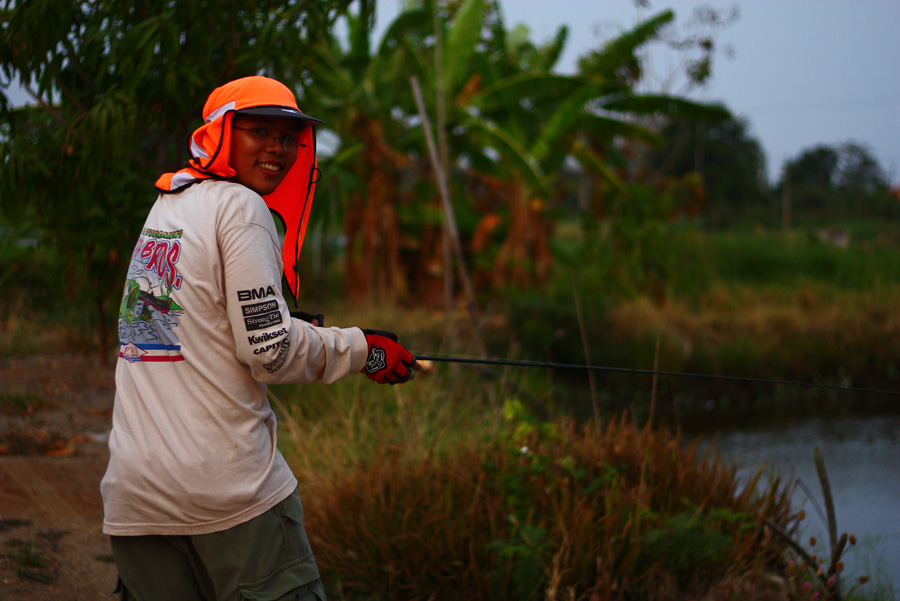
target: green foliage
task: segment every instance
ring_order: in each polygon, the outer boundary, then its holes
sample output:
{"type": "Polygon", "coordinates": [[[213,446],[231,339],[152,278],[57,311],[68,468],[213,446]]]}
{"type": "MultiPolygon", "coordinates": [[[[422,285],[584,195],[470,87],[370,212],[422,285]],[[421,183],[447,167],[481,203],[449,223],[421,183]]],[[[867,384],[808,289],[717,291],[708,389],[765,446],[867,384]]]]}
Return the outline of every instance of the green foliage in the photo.
{"type": "Polygon", "coordinates": [[[900,207],[895,194],[890,191],[886,174],[872,156],[870,149],[854,142],[847,142],[837,146],[819,145],[805,150],[797,157],[787,162],[776,192],[779,197],[787,195],[790,199],[792,212],[801,215],[826,216],[832,219],[859,216],[890,218],[900,216],[900,207]]]}
{"type": "MultiPolygon", "coordinates": [[[[722,116],[722,108],[704,106],[671,96],[641,96],[634,93],[634,81],[618,81],[614,76],[623,61],[636,60],[636,51],[674,17],[670,12],[644,23],[598,50],[589,70],[575,77],[552,74],[567,36],[564,29],[545,47],[532,44],[525,29],[504,30],[498,4],[472,0],[438,8],[431,2],[415,3],[389,25],[376,54],[368,54],[367,3],[360,4],[360,14],[348,16],[352,46],[346,51],[334,36],[326,36],[315,48],[316,59],[310,69],[306,97],[341,140],[333,157],[322,162],[326,176],[322,183],[340,187],[333,204],[348,240],[344,289],[357,296],[369,294],[380,281],[382,295],[401,299],[426,286],[431,271],[448,269],[440,255],[442,236],[436,210],[422,210],[418,205],[437,208],[433,188],[417,184],[431,175],[421,128],[408,125],[418,121],[418,111],[412,101],[409,80],[414,75],[421,83],[427,111],[437,128],[439,152],[449,172],[466,163],[470,178],[451,177],[451,196],[460,220],[471,214],[498,220],[493,241],[470,261],[484,267],[491,285],[502,285],[509,281],[540,282],[548,259],[543,232],[551,218],[543,209],[566,156],[574,156],[609,176],[602,158],[577,139],[583,134],[608,141],[617,136],[655,138],[650,131],[625,119],[621,114],[701,114],[722,116]],[[402,225],[403,251],[398,255],[388,242],[401,237],[397,227],[402,225]],[[436,9],[439,13],[440,37],[430,35],[436,9]],[[437,40],[442,40],[440,63],[436,68],[437,40]],[[601,117],[596,112],[604,107],[617,113],[601,117]]],[[[461,230],[467,239],[482,223],[474,222],[461,230]]],[[[418,301],[434,304],[434,300],[417,295],[418,301]]]]}
{"type": "Polygon", "coordinates": [[[691,223],[677,216],[684,204],[670,191],[658,191],[646,185],[630,184],[623,186],[623,194],[613,195],[610,219],[600,222],[585,217],[580,225],[561,227],[553,245],[558,265],[546,286],[540,290],[519,292],[509,295],[508,308],[510,326],[516,338],[525,348],[524,355],[533,358],[547,358],[557,362],[583,363],[584,359],[583,334],[593,341],[604,328],[607,309],[625,298],[646,295],[659,301],[688,286],[706,274],[698,233],[691,223]],[[576,309],[576,294],[587,309],[580,324],[576,309]]]}
{"type": "Polygon", "coordinates": [[[724,232],[703,236],[700,253],[710,262],[709,281],[764,287],[794,287],[799,284],[820,284],[839,290],[876,290],[881,286],[900,281],[900,248],[892,244],[864,243],[841,247],[820,240],[812,235],[787,237],[774,233],[755,233],[724,232]]]}
{"type": "Polygon", "coordinates": [[[59,569],[59,563],[53,560],[47,553],[47,545],[40,543],[36,543],[13,538],[7,541],[5,557],[11,564],[17,576],[24,580],[51,584],[58,579],[59,569]]]}
{"type": "MultiPolygon", "coordinates": [[[[560,269],[547,287],[539,291],[524,290],[508,296],[507,309],[512,336],[519,348],[520,357],[535,360],[540,359],[564,363],[585,363],[584,351],[581,342],[581,329],[577,313],[575,294],[579,295],[580,301],[588,304],[589,309],[585,318],[585,328],[589,334],[602,330],[607,307],[613,303],[612,298],[600,281],[592,278],[585,271],[575,272],[560,269]]],[[[595,269],[589,268],[591,273],[596,273],[595,269]]]]}
{"type": "Polygon", "coordinates": [[[749,134],[750,127],[746,120],[733,118],[722,121],[714,122],[677,119],[667,124],[661,132],[665,142],[660,148],[651,150],[645,158],[649,167],[655,171],[658,177],[683,177],[694,172],[701,177],[705,194],[705,202],[698,214],[705,225],[716,227],[742,222],[766,210],[774,216],[766,178],[765,156],[758,141],[749,134]]]}
{"type": "MultiPolygon", "coordinates": [[[[497,554],[501,562],[509,566],[506,570],[513,583],[514,599],[541,599],[540,587],[545,578],[546,567],[552,558],[554,549],[559,545],[555,542],[547,540],[548,533],[546,529],[538,526],[521,526],[514,514],[506,517],[514,528],[517,536],[509,540],[495,540],[488,544],[487,550],[497,554]]],[[[502,570],[495,575],[501,580],[504,578],[504,574],[502,570]]]]}
{"type": "MultiPolygon", "coordinates": [[[[41,243],[39,233],[26,223],[22,226],[8,229],[0,227],[0,307],[4,314],[10,314],[23,307],[27,307],[29,312],[34,313],[64,312],[67,305],[68,282],[59,275],[65,259],[53,246],[41,243]]],[[[80,276],[82,271],[75,271],[74,276],[80,276]]]]}
{"type": "MultiPolygon", "coordinates": [[[[652,288],[624,288],[617,279],[626,267],[615,263],[625,254],[606,251],[612,226],[581,229],[574,223],[558,228],[554,247],[559,259],[548,284],[541,291],[524,291],[508,297],[508,326],[515,358],[584,364],[586,342],[594,365],[651,370],[658,360],[660,370],[791,380],[889,389],[897,373],[898,331],[889,309],[900,296],[900,248],[881,232],[892,227],[860,224],[856,229],[869,231],[870,239],[840,247],[811,235],[784,235],[778,232],[692,232],[683,246],[671,243],[660,248],[669,251],[672,268],[662,301],[652,295],[652,288]],[[581,320],[576,312],[576,294],[582,305],[581,320]]],[[[756,415],[762,402],[772,412],[797,415],[811,413],[843,414],[851,409],[836,396],[825,401],[820,392],[691,378],[659,378],[658,392],[665,417],[724,419],[756,415]],[[724,410],[711,412],[707,404],[713,398],[724,410]]],[[[632,374],[603,373],[595,376],[605,409],[631,407],[638,417],[647,417],[651,378],[632,374]]],[[[563,389],[558,401],[582,415],[589,402],[587,376],[570,370],[553,370],[554,383],[563,389]]],[[[890,407],[890,397],[854,397],[854,406],[890,407]]],[[[494,353],[510,353],[508,340],[498,337],[494,353]]],[[[545,388],[546,379],[531,383],[545,388]]]]}
{"type": "Polygon", "coordinates": [[[603,48],[592,51],[579,60],[579,70],[599,79],[609,81],[618,81],[626,85],[639,80],[642,74],[642,63],[639,53],[640,49],[659,35],[663,27],[673,22],[675,18],[674,11],[667,10],[640,23],[631,30],[608,43],[603,48]]]}
{"type": "Polygon", "coordinates": [[[176,169],[185,159],[184,140],[196,124],[205,98],[214,87],[236,77],[264,72],[294,84],[301,76],[305,46],[334,18],[333,10],[346,7],[350,0],[285,2],[281,0],[257,1],[252,11],[228,2],[181,1],[60,3],[46,0],[3,1],[6,17],[0,24],[0,70],[6,80],[19,80],[34,102],[0,113],[0,212],[16,225],[28,216],[55,247],[64,261],[55,279],[71,278],[77,285],[69,300],[93,307],[102,347],[110,343],[104,336],[119,291],[125,262],[155,194],[153,183],[161,172],[176,169]],[[210,15],[215,15],[217,35],[209,35],[210,15]]]}
{"type": "Polygon", "coordinates": [[[647,186],[631,184],[628,197],[616,197],[609,231],[608,250],[610,257],[610,270],[607,276],[624,294],[643,293],[662,300],[671,288],[677,288],[683,278],[690,275],[699,258],[696,248],[697,240],[694,227],[690,222],[677,218],[679,211],[679,199],[669,190],[657,191],[647,186]]]}
{"type": "Polygon", "coordinates": [[[84,277],[84,266],[76,265],[65,271],[66,257],[54,246],[42,240],[39,232],[26,221],[20,226],[7,228],[0,225],[0,357],[26,356],[35,353],[58,352],[75,343],[81,348],[96,340],[92,332],[82,325],[87,322],[83,304],[76,298],[76,283],[84,277]]]}
{"type": "MultiPolygon", "coordinates": [[[[497,216],[504,237],[471,262],[491,263],[488,274],[499,274],[489,285],[542,283],[550,260],[544,231],[554,217],[546,208],[564,162],[571,156],[621,189],[619,178],[607,167],[603,152],[616,138],[655,140],[655,133],[628,117],[645,115],[722,116],[725,111],[672,96],[636,94],[635,87],[641,72],[641,49],[675,19],[671,11],[662,12],[593,51],[574,77],[552,73],[568,37],[564,27],[545,45],[531,43],[527,29],[504,30],[498,3],[473,0],[452,3],[416,2],[396,18],[376,47],[372,42],[375,1],[361,0],[351,13],[349,0],[261,0],[250,9],[220,1],[93,2],[60,8],[48,0],[6,1],[0,68],[5,78],[20,80],[35,104],[4,111],[0,131],[3,177],[0,186],[0,211],[15,223],[27,214],[58,250],[77,285],[73,300],[90,306],[105,346],[105,328],[135,234],[156,192],[149,186],[156,176],[185,162],[184,141],[210,88],[236,77],[262,72],[299,86],[304,109],[324,119],[338,138],[333,155],[323,160],[318,202],[311,230],[329,237],[341,230],[346,239],[345,292],[422,300],[425,292],[441,289],[433,280],[449,270],[441,255],[443,237],[432,187],[420,185],[432,176],[409,84],[411,74],[421,80],[428,111],[437,124],[439,147],[447,172],[470,171],[474,178],[452,178],[451,196],[461,214],[497,216]],[[348,48],[328,28],[339,15],[347,17],[348,48]],[[216,14],[217,32],[209,34],[210,14],[216,14]],[[486,182],[493,189],[486,195],[477,191],[486,182]]],[[[469,239],[480,222],[462,232],[469,239]]]]}
{"type": "Polygon", "coordinates": [[[675,579],[683,589],[692,579],[707,579],[723,571],[731,553],[732,538],[708,525],[704,517],[688,511],[669,517],[660,527],[649,530],[644,536],[643,559],[648,565],[661,564],[675,579]]]}
{"type": "Polygon", "coordinates": [[[485,10],[485,0],[465,0],[461,5],[446,36],[446,46],[443,53],[443,80],[440,88],[445,91],[451,91],[458,90],[468,76],[468,64],[476,50],[481,34],[481,27],[485,10]]]}

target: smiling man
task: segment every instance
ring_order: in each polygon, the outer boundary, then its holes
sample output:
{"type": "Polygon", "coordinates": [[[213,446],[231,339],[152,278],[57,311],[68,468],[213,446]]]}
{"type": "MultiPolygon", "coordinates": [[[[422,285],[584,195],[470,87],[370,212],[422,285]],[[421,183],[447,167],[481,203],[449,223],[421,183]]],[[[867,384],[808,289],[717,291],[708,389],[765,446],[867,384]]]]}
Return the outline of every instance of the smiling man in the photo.
{"type": "Polygon", "coordinates": [[[391,333],[355,328],[326,328],[292,317],[281,291],[283,276],[296,299],[298,282],[296,263],[310,211],[315,181],[315,125],[322,122],[301,113],[289,88],[264,76],[236,80],[214,90],[203,109],[204,123],[189,138],[191,159],[181,171],[162,175],[156,183],[160,193],[146,220],[130,261],[119,319],[120,346],[109,465],[100,487],[104,501],[104,532],[109,534],[119,576],[117,590],[122,600],[237,601],[244,599],[322,599],[325,595],[304,529],[296,479],[276,446],[276,418],[266,398],[266,384],[330,382],[359,371],[379,383],[401,384],[413,378],[419,364],[391,333]],[[284,222],[285,234],[282,245],[270,210],[284,222]]]}
{"type": "Polygon", "coordinates": [[[240,114],[232,118],[232,133],[229,163],[236,172],[232,180],[245,186],[263,196],[273,193],[297,160],[299,128],[298,120],[291,118],[240,114]],[[235,134],[234,129],[243,133],[235,134]]]}

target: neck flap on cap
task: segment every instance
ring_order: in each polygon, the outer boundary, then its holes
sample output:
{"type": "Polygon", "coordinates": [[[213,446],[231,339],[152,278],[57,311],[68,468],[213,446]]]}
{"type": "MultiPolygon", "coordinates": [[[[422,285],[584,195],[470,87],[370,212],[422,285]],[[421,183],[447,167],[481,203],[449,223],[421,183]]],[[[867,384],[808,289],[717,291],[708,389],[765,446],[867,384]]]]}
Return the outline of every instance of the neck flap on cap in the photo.
{"type": "Polygon", "coordinates": [[[255,113],[263,112],[295,118],[310,125],[302,129],[299,140],[297,160],[276,190],[263,198],[270,210],[277,214],[286,229],[282,247],[283,273],[294,298],[298,298],[299,282],[296,266],[302,246],[314,195],[317,168],[315,138],[315,123],[323,122],[303,114],[298,108],[294,95],[288,88],[276,80],[260,76],[253,76],[236,80],[215,89],[208,98],[203,110],[204,124],[190,135],[189,146],[191,158],[182,170],[164,174],[156,182],[157,189],[163,193],[176,193],[195,183],[208,179],[229,179],[236,173],[229,164],[232,118],[235,113],[247,109],[255,113]]]}

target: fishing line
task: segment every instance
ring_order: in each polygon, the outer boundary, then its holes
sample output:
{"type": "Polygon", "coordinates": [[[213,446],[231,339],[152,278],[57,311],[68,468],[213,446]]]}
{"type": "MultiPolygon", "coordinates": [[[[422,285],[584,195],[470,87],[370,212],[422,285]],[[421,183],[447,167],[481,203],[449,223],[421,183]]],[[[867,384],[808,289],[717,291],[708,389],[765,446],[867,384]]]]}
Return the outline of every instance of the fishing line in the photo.
{"type": "Polygon", "coordinates": [[[563,369],[625,373],[641,375],[652,375],[682,377],[689,378],[723,380],[814,388],[895,396],[900,396],[900,391],[894,391],[784,380],[709,374],[651,370],[631,368],[587,365],[558,363],[547,361],[508,360],[504,359],[441,355],[414,355],[416,360],[425,361],[524,367],[535,367],[549,369],[563,369]]]}

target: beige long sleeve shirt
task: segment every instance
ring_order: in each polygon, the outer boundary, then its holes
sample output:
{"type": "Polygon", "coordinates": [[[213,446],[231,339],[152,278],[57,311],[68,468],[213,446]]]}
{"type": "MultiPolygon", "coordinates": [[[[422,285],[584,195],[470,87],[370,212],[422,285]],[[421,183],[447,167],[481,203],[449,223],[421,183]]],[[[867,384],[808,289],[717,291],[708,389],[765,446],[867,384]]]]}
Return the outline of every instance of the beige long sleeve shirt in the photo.
{"type": "Polygon", "coordinates": [[[266,383],[331,382],[363,368],[367,353],[366,338],[359,328],[320,328],[290,317],[281,290],[282,261],[275,224],[262,198],[240,184],[206,180],[176,194],[161,195],[150,212],[130,264],[119,317],[120,355],[116,371],[116,394],[110,440],[110,463],[101,484],[105,514],[103,531],[110,535],[201,534],[223,530],[258,516],[286,497],[298,485],[276,445],[276,418],[266,399],[266,383]]]}

